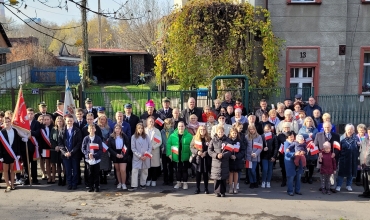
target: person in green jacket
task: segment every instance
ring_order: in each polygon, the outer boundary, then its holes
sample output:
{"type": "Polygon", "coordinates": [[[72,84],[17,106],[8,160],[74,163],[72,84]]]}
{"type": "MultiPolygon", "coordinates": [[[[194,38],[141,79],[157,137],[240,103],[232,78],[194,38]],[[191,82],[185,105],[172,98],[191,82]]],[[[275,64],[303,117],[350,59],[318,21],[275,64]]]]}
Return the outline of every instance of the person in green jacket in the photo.
{"type": "Polygon", "coordinates": [[[170,136],[167,141],[166,148],[166,153],[168,157],[172,160],[173,166],[174,168],[175,166],[177,184],[173,187],[178,190],[181,186],[181,180],[183,183],[183,189],[188,189],[188,183],[187,185],[188,177],[189,160],[191,153],[190,148],[190,144],[193,138],[191,134],[186,130],[185,131],[185,126],[184,122],[179,122],[177,129],[170,136]]]}

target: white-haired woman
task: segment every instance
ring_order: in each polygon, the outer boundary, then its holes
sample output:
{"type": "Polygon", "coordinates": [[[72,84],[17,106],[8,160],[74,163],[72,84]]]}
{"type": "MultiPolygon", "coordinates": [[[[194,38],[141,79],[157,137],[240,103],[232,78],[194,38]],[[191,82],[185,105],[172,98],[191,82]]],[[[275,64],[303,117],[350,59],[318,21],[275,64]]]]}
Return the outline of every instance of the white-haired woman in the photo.
{"type": "Polygon", "coordinates": [[[234,123],[239,122],[243,124],[248,122],[247,118],[246,117],[242,115],[242,109],[238,108],[236,108],[234,112],[235,112],[235,116],[231,118],[231,119],[232,124],[236,124],[234,123]]]}
{"type": "Polygon", "coordinates": [[[276,131],[277,135],[283,132],[283,126],[284,122],[290,122],[290,130],[295,132],[297,134],[299,130],[299,128],[298,124],[296,120],[293,120],[293,115],[294,117],[293,111],[289,109],[286,109],[284,112],[285,119],[278,124],[276,131]]]}
{"type": "Polygon", "coordinates": [[[359,140],[355,134],[354,136],[355,127],[351,124],[347,124],[345,127],[345,133],[341,137],[341,144],[340,142],[341,149],[339,153],[339,159],[338,163],[339,165],[337,181],[336,191],[341,191],[341,186],[343,182],[344,177],[346,177],[346,187],[347,191],[352,191],[352,181],[353,177],[356,177],[359,152],[358,149],[358,144],[359,140]]]}

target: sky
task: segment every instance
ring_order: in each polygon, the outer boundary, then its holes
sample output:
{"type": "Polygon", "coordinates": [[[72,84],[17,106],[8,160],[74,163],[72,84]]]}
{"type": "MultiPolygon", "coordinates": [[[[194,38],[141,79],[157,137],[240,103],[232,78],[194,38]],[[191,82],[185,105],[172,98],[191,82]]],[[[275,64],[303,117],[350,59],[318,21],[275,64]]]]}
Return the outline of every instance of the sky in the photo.
{"type": "MultiPolygon", "coordinates": [[[[71,2],[68,2],[68,12],[64,9],[56,8],[51,8],[46,6],[41,3],[47,1],[49,5],[54,6],[58,5],[59,0],[23,0],[28,7],[24,10],[24,5],[19,9],[28,16],[32,18],[36,17],[41,19],[41,21],[48,20],[46,21],[54,22],[60,25],[66,23],[71,20],[79,20],[81,16],[79,8],[77,8],[75,4],[71,2]]],[[[101,0],[101,7],[104,12],[108,10],[112,11],[118,8],[122,3],[128,1],[126,0],[101,0]]],[[[89,8],[95,11],[98,11],[98,0],[88,0],[89,8]]],[[[18,18],[6,9],[5,10],[5,16],[14,18],[17,22],[20,19],[18,18]]],[[[160,3],[160,5],[168,5],[168,1],[173,6],[173,0],[158,0],[160,3]]],[[[25,20],[27,18],[19,13],[16,13],[16,10],[12,9],[18,16],[25,20]]],[[[88,13],[88,16],[92,16],[93,13],[88,13]]],[[[81,0],[74,0],[78,2],[81,0]]],[[[153,0],[146,0],[149,1],[155,1],[153,0]]],[[[8,3],[8,0],[4,1],[8,3]]],[[[136,1],[134,0],[128,0],[130,1],[136,1]]],[[[22,0],[17,0],[21,2],[22,0]]]]}

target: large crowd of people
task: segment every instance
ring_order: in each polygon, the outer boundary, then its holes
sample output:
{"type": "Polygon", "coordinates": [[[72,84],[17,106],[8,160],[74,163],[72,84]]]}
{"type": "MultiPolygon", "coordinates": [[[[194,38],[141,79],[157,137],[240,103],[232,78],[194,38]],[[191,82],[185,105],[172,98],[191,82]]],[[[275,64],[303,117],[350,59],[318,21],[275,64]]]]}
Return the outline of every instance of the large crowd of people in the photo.
{"type": "Polygon", "coordinates": [[[131,191],[157,186],[159,176],[164,176],[161,184],[187,190],[190,174],[196,181],[195,194],[212,192],[209,188],[209,178],[214,182],[214,194],[218,197],[225,197],[227,190],[230,195],[238,193],[241,174],[246,169],[246,182],[250,188],[269,188],[278,187],[270,183],[277,160],[281,170],[281,187],[287,187],[287,195],[302,195],[300,182],[312,184],[314,171],[319,168],[321,184],[320,190],[324,195],[341,191],[344,179],[346,179],[346,190],[352,191],[352,182],[355,177],[356,184],[363,185],[364,192],[358,196],[370,198],[368,177],[370,170],[370,128],[360,123],[356,128],[351,124],[346,124],[344,134],[338,134],[335,126],[330,122],[330,113],[324,113],[313,97],[309,98],[308,103],[302,102],[302,96],[297,94],[294,101],[287,99],[270,107],[265,100],[260,100],[260,108],[249,114],[240,99],[233,100],[231,93],[227,92],[224,96],[224,102],[218,99],[214,100],[214,106],[196,107],[196,99],[189,97],[186,109],[170,108],[170,98],[164,97],[158,110],[152,100],[147,100],[145,112],[140,117],[133,114],[131,104],[124,104],[124,111],[115,112],[115,119],[108,118],[103,107],[93,108],[93,100],[86,99],[84,109],[76,109],[76,115],[63,115],[63,101],[58,100],[55,113],[48,113],[46,103],[40,102],[38,112],[31,108],[26,109],[31,129],[31,136],[20,135],[12,126],[12,111],[0,112],[1,129],[0,136],[0,162],[7,192],[15,189],[15,184],[40,184],[37,171],[40,167],[42,174],[41,178],[48,184],[58,184],[74,191],[81,184],[91,192],[100,192],[100,184],[107,184],[107,175],[114,175],[116,188],[131,191]],[[84,164],[83,175],[81,171],[81,160],[84,164]]]}

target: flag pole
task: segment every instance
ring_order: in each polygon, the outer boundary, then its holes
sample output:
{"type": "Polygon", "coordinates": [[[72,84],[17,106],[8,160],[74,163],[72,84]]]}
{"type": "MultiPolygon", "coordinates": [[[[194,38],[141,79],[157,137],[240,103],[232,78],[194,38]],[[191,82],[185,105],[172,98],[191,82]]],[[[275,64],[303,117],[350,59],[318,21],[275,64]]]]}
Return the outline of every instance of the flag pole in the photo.
{"type": "MultiPolygon", "coordinates": [[[[30,170],[30,162],[29,157],[28,144],[28,140],[26,143],[25,141],[26,149],[27,165],[28,169],[28,173],[29,183],[31,187],[32,185],[32,176],[30,170]]],[[[22,89],[22,80],[21,76],[19,76],[19,80],[20,90],[22,89]]],[[[19,94],[18,97],[19,99],[19,94]]],[[[36,148],[35,149],[36,151],[36,148]]]]}

